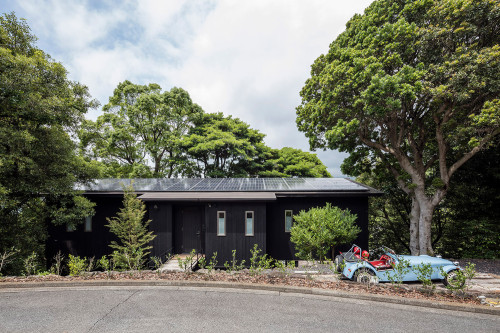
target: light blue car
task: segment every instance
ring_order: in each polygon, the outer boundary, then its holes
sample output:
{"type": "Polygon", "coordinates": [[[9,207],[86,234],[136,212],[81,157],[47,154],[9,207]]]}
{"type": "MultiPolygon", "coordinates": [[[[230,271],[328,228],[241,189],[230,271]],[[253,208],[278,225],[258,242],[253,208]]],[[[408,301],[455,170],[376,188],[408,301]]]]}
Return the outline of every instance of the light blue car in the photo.
{"type": "Polygon", "coordinates": [[[403,282],[413,281],[419,281],[416,273],[416,268],[420,265],[430,264],[432,269],[431,280],[442,280],[445,285],[451,285],[456,286],[459,281],[457,281],[457,271],[461,270],[457,262],[453,262],[439,257],[433,257],[426,255],[415,256],[405,255],[396,255],[392,249],[386,247],[382,247],[382,253],[379,259],[375,260],[369,260],[368,258],[361,256],[357,259],[353,261],[344,261],[343,275],[351,280],[364,283],[371,282],[389,282],[391,277],[396,277],[397,271],[393,268],[403,260],[407,265],[407,269],[403,269],[404,273],[400,278],[403,282]]]}

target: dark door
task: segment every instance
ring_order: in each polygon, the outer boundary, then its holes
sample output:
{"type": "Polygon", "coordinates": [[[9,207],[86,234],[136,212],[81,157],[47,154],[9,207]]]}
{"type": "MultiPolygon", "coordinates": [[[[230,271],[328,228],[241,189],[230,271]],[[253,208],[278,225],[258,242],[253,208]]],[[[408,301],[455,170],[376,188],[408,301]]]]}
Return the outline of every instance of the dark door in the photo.
{"type": "Polygon", "coordinates": [[[194,249],[197,251],[199,251],[200,244],[202,212],[201,207],[193,206],[186,206],[182,207],[179,207],[179,213],[175,215],[178,217],[177,223],[180,228],[176,234],[176,251],[183,253],[187,253],[194,249]]]}

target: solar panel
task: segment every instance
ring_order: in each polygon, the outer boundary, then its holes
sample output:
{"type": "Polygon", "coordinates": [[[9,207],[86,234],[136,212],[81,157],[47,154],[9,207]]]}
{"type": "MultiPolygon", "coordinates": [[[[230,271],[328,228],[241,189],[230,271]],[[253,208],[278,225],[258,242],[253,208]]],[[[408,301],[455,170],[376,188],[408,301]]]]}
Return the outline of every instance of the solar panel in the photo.
{"type": "Polygon", "coordinates": [[[79,186],[78,189],[89,191],[111,192],[118,191],[122,191],[124,186],[128,186],[132,180],[135,191],[155,191],[159,192],[164,191],[190,191],[201,192],[205,191],[216,192],[236,192],[240,191],[245,192],[261,192],[266,191],[270,192],[305,191],[367,191],[370,189],[355,182],[342,178],[183,178],[168,178],[156,179],[153,178],[149,179],[100,179],[90,186],[79,186]]]}

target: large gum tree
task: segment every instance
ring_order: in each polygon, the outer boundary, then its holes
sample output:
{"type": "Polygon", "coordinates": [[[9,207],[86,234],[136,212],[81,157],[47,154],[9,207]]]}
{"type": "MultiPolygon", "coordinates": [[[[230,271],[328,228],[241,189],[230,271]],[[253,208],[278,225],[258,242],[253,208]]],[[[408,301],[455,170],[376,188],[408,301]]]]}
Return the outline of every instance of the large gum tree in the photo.
{"type": "Polygon", "coordinates": [[[432,254],[431,229],[433,211],[446,195],[453,175],[459,168],[481,150],[489,146],[500,130],[500,3],[496,0],[380,0],[372,3],[362,15],[356,15],[347,23],[345,31],[332,42],[328,53],[319,57],[312,66],[311,75],[301,92],[302,102],[297,109],[297,123],[300,130],[307,134],[312,148],[338,149],[352,154],[343,164],[344,173],[355,174],[359,164],[371,161],[384,164],[402,189],[412,200],[410,223],[410,249],[413,254],[432,254]]]}

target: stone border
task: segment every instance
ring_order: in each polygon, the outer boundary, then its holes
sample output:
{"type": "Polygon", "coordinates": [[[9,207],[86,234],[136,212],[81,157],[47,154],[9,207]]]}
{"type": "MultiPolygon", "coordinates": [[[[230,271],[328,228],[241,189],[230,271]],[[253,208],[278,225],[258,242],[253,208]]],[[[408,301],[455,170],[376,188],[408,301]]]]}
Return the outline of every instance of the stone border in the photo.
{"type": "Polygon", "coordinates": [[[432,301],[392,296],[387,296],[365,293],[346,292],[313,288],[245,283],[218,282],[216,281],[192,281],[170,280],[163,281],[155,280],[95,280],[93,281],[58,281],[36,282],[8,282],[0,283],[0,291],[11,289],[40,288],[75,287],[117,286],[122,287],[153,286],[197,287],[214,288],[223,288],[253,290],[273,291],[281,293],[289,293],[315,295],[355,299],[390,303],[440,309],[495,315],[500,315],[500,308],[495,308],[477,305],[465,305],[448,302],[432,301]]]}

